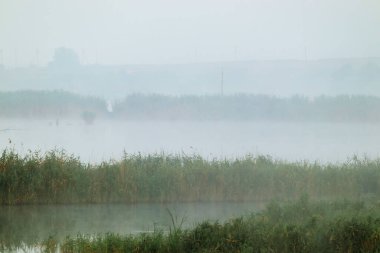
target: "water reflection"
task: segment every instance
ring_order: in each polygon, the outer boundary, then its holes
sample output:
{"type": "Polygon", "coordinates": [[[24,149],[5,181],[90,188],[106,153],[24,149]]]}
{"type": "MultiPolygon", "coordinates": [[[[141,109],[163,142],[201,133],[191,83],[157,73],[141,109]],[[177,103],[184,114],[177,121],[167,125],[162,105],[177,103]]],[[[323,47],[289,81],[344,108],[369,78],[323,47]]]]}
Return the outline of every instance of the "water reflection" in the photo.
{"type": "Polygon", "coordinates": [[[183,217],[185,221],[183,228],[190,227],[204,220],[218,220],[222,222],[231,218],[236,217],[256,211],[262,207],[262,204],[254,203],[184,203],[182,204],[148,204],[126,205],[121,204],[103,205],[65,205],[16,206],[0,207],[0,239],[4,245],[19,245],[23,243],[30,245],[53,236],[58,239],[61,240],[67,236],[74,236],[79,233],[84,234],[92,234],[110,232],[123,234],[136,233],[150,231],[157,229],[167,230],[171,224],[170,216],[167,210],[173,213],[174,216],[178,218],[178,223],[183,217]]]}

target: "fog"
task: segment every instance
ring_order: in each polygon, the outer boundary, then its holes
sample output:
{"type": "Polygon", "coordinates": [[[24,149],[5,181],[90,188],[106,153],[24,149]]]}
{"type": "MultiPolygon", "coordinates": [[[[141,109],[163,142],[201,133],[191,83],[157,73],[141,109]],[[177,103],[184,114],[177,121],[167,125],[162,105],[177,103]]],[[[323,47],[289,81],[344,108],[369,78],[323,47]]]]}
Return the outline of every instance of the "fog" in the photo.
{"type": "Polygon", "coordinates": [[[360,94],[379,95],[378,83],[380,79],[380,36],[376,29],[380,19],[378,13],[380,6],[376,0],[322,1],[303,0],[281,1],[213,1],[173,1],[169,0],[155,1],[71,1],[62,2],[39,0],[31,2],[19,0],[15,1],[2,0],[0,4],[0,81],[1,91],[28,90],[64,90],[80,94],[100,97],[111,100],[122,99],[128,94],[141,93],[154,93],[172,95],[220,94],[223,71],[223,93],[227,95],[243,93],[264,94],[280,96],[305,95],[311,97],[321,95],[360,94]]]}
{"type": "Polygon", "coordinates": [[[264,94],[287,97],[297,94],[312,97],[323,95],[353,95],[357,94],[368,95],[380,95],[380,90],[377,85],[380,80],[380,58],[360,58],[320,60],[282,60],[260,61],[242,61],[182,64],[159,65],[125,65],[107,66],[98,64],[92,65],[80,65],[78,55],[71,49],[60,48],[56,50],[57,55],[47,66],[41,67],[6,68],[0,71],[0,80],[3,91],[30,90],[64,90],[83,95],[90,95],[114,101],[122,99],[131,94],[140,93],[149,94],[153,93],[177,96],[182,95],[207,95],[220,94],[231,95],[244,93],[253,94],[264,94]]]}
{"type": "Polygon", "coordinates": [[[3,0],[0,4],[0,47],[2,51],[3,63],[10,66],[45,65],[52,59],[54,48],[63,47],[73,48],[80,56],[81,62],[85,64],[95,63],[116,65],[131,64],[168,64],[179,63],[269,59],[305,59],[305,49],[307,59],[380,57],[380,36],[377,31],[377,25],[380,20],[378,13],[380,6],[377,0],[339,0],[329,1],[297,0],[281,1],[277,0],[263,1],[200,0],[192,1],[153,0],[133,1],[114,0],[110,1],[70,0],[63,2],[57,1],[39,0],[31,2],[20,0],[3,0]]]}
{"type": "MultiPolygon", "coordinates": [[[[243,229],[259,229],[273,218],[276,224],[288,214],[275,204],[269,202],[275,200],[281,204],[300,199],[299,205],[288,211],[298,217],[309,215],[303,223],[326,226],[328,220],[318,214],[310,218],[312,208],[304,208],[309,201],[361,201],[367,204],[353,205],[363,208],[369,203],[376,203],[380,188],[379,160],[380,130],[380,2],[376,0],[195,0],[191,1],[157,0],[80,0],[53,1],[49,0],[0,0],[0,219],[4,224],[0,229],[0,251],[24,245],[38,251],[45,239],[56,240],[59,253],[67,235],[90,234],[90,244],[95,233],[135,234],[140,239],[144,231],[158,240],[178,238],[177,242],[202,221],[221,222],[197,227],[222,229],[227,221],[228,239],[221,236],[223,243],[241,243],[240,239],[231,239],[230,224],[251,224],[243,229]],[[252,213],[249,219],[229,220],[252,213]],[[299,216],[295,210],[307,210],[299,216]]],[[[313,234],[317,231],[341,231],[319,227],[311,233],[306,226],[299,234],[313,234]]],[[[197,245],[203,240],[199,240],[189,245],[197,245]]],[[[324,235],[317,238],[333,238],[324,235]]]]}
{"type": "Polygon", "coordinates": [[[61,120],[57,127],[55,121],[43,120],[7,120],[1,122],[0,129],[9,129],[1,134],[0,139],[2,147],[12,148],[22,154],[27,154],[32,151],[47,152],[53,150],[64,150],[80,157],[83,162],[98,163],[105,161],[122,159],[124,152],[131,154],[176,154],[188,156],[200,155],[207,159],[232,159],[241,158],[247,156],[269,155],[276,159],[296,161],[307,161],[325,163],[346,162],[356,155],[360,157],[375,158],[379,157],[380,137],[377,130],[380,124],[340,123],[328,123],[324,122],[314,123],[306,122],[302,123],[286,122],[229,122],[149,121],[115,122],[108,120],[94,123],[94,125],[86,125],[82,120],[61,120]]]}

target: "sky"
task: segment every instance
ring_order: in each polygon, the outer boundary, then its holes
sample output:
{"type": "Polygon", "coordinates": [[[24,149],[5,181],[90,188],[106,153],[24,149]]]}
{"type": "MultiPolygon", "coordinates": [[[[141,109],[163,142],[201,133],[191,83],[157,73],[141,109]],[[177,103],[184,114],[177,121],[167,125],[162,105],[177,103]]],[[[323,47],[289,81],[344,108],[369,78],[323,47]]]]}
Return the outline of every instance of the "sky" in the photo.
{"type": "Polygon", "coordinates": [[[11,66],[45,65],[52,59],[55,48],[66,47],[74,49],[78,55],[82,64],[165,64],[228,61],[294,59],[311,59],[369,57],[380,57],[380,0],[374,0],[185,0],[13,0],[0,0],[0,64],[11,66]]]}

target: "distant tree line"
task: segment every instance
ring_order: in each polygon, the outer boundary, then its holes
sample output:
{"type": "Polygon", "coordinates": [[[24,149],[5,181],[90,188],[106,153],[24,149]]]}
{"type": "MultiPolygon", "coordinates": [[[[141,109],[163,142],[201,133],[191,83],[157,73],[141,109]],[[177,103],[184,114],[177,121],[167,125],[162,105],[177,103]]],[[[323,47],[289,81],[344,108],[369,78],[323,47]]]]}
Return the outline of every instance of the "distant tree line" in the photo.
{"type": "Polygon", "coordinates": [[[60,118],[73,118],[91,114],[97,118],[113,118],[129,120],[227,120],[250,121],[258,120],[289,121],[299,121],[368,122],[380,122],[380,97],[359,95],[353,96],[344,95],[338,96],[320,96],[312,99],[301,96],[295,96],[283,98],[266,95],[242,95],[220,96],[216,95],[200,96],[194,96],[190,95],[184,96],[148,95],[137,94],[128,96],[123,100],[114,103],[112,113],[107,111],[106,101],[100,98],[86,97],[63,91],[20,91],[16,92],[0,92],[0,118],[47,118],[51,117],[60,118]]]}
{"type": "Polygon", "coordinates": [[[371,96],[320,96],[313,99],[300,96],[295,96],[287,98],[283,98],[266,95],[244,95],[222,96],[183,96],[179,97],[156,95],[133,95],[128,97],[114,106],[114,112],[117,117],[128,119],[148,119],[171,120],[262,120],[291,121],[380,121],[380,98],[371,96]]]}
{"type": "Polygon", "coordinates": [[[51,117],[60,118],[70,118],[81,117],[85,111],[102,115],[106,114],[105,102],[101,99],[90,97],[85,97],[62,91],[19,91],[15,92],[0,92],[0,117],[7,118],[47,118],[51,117]]]}

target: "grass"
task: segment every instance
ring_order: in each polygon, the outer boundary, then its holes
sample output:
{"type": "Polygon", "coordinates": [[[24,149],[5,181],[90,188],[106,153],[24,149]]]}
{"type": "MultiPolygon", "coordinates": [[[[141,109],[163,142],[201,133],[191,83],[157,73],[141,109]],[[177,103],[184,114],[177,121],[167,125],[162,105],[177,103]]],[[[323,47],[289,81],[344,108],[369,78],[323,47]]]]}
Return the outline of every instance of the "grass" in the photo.
{"type": "Polygon", "coordinates": [[[31,241],[31,245],[21,241],[19,245],[11,245],[6,241],[0,242],[0,249],[38,245],[46,252],[55,252],[58,248],[62,253],[81,252],[264,252],[380,252],[380,204],[377,197],[380,192],[380,160],[359,159],[355,157],[344,163],[323,165],[316,163],[276,161],[268,157],[261,156],[230,160],[206,160],[199,156],[169,155],[162,154],[146,155],[126,155],[119,161],[104,162],[98,165],[84,164],[78,158],[66,154],[62,151],[52,151],[45,154],[33,153],[22,156],[11,150],[4,150],[0,157],[0,203],[4,205],[35,204],[117,203],[159,202],[228,201],[259,201],[280,200],[271,202],[264,211],[222,223],[205,221],[190,229],[182,229],[181,224],[182,220],[178,219],[169,210],[168,214],[173,222],[172,228],[168,231],[157,230],[153,232],[136,235],[121,235],[109,233],[97,235],[81,235],[58,242],[54,237],[47,238],[42,244],[31,241]]]}
{"type": "Polygon", "coordinates": [[[126,155],[119,161],[104,162],[98,165],[82,164],[78,158],[68,155],[61,151],[52,151],[42,155],[38,153],[31,153],[25,156],[21,156],[11,150],[4,150],[0,156],[0,204],[5,205],[32,204],[61,204],[94,203],[186,202],[203,201],[266,201],[274,199],[283,200],[297,199],[301,194],[307,194],[312,199],[370,199],[377,196],[380,192],[380,160],[373,160],[352,158],[345,163],[321,165],[317,163],[276,161],[268,157],[260,156],[254,157],[248,156],[242,159],[230,160],[215,160],[209,161],[197,156],[187,156],[159,154],[151,155],[126,155]]]}
{"type": "Polygon", "coordinates": [[[60,245],[52,238],[46,239],[43,248],[46,252],[54,252],[58,247],[62,253],[131,252],[276,252],[380,252],[380,204],[370,204],[362,202],[340,201],[332,202],[311,202],[307,197],[303,196],[296,202],[283,205],[273,202],[262,212],[234,219],[222,224],[217,222],[203,222],[191,229],[182,229],[178,226],[168,232],[160,231],[136,235],[121,235],[109,233],[101,235],[79,235],[74,238],[66,238],[60,245]]]}

